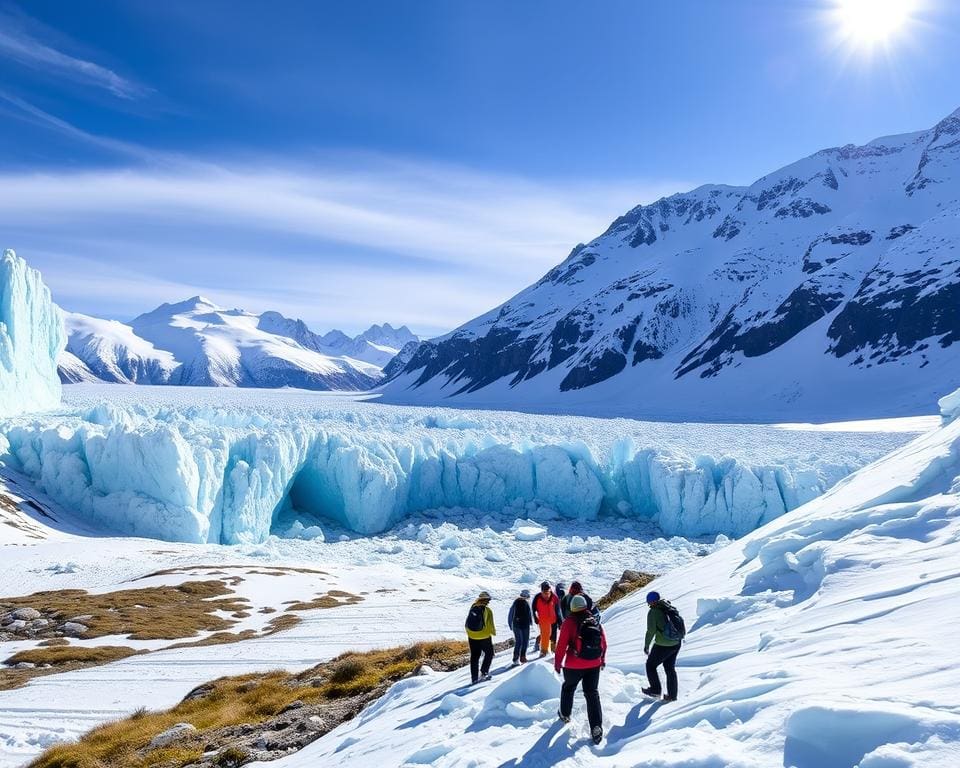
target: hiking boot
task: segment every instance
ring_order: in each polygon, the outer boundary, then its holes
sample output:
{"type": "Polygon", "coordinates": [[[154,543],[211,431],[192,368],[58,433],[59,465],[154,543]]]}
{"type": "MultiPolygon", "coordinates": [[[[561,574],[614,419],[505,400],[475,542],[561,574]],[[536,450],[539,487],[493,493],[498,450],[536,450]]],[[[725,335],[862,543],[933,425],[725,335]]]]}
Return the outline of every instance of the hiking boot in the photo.
{"type": "Polygon", "coordinates": [[[522,664],[526,664],[527,663],[527,659],[525,656],[520,659],[520,663],[522,664]]]}
{"type": "Polygon", "coordinates": [[[480,677],[479,682],[484,682],[489,681],[492,679],[492,675],[489,673],[485,673],[487,674],[484,674],[480,677]]]}
{"type": "Polygon", "coordinates": [[[564,723],[569,723],[571,718],[569,717],[571,716],[567,716],[563,715],[558,709],[557,715],[559,720],[560,720],[564,723]]]}
{"type": "Polygon", "coordinates": [[[591,729],[591,736],[594,744],[599,745],[603,738],[603,730],[601,726],[596,726],[591,729]]]}
{"type": "Polygon", "coordinates": [[[665,695],[662,697],[662,701],[667,703],[671,702],[675,702],[677,701],[677,697],[675,696],[665,695]]]}
{"type": "Polygon", "coordinates": [[[656,691],[651,688],[642,688],[641,692],[646,696],[658,699],[661,697],[661,691],[656,691]]]}
{"type": "Polygon", "coordinates": [[[515,667],[519,666],[521,662],[517,660],[514,660],[511,665],[511,667],[515,667]]]}

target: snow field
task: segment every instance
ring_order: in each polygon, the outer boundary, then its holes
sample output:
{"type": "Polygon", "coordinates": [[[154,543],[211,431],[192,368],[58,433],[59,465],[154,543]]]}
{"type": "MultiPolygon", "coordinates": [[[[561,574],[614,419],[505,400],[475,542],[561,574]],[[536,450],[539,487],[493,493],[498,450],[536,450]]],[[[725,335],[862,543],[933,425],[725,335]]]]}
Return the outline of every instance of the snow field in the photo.
{"type": "Polygon", "coordinates": [[[664,576],[651,585],[679,606],[691,630],[679,657],[680,702],[665,705],[642,697],[645,608],[640,594],[612,606],[603,619],[611,646],[601,684],[607,739],[597,748],[588,741],[582,699],[576,699],[571,727],[564,727],[554,717],[560,682],[542,661],[511,671],[508,653],[497,657],[493,682],[470,688],[465,671],[406,680],[376,706],[296,754],[278,761],[281,768],[299,768],[333,761],[348,765],[514,766],[652,766],[662,768],[950,768],[960,763],[960,673],[951,644],[960,629],[960,579],[955,568],[960,554],[960,421],[924,436],[843,481],[826,494],[706,558],[664,576]]]}
{"type": "Polygon", "coordinates": [[[461,507],[493,514],[515,509],[521,518],[528,505],[563,518],[585,521],[612,513],[652,523],[669,536],[742,535],[821,494],[844,476],[909,440],[911,432],[788,430],[758,425],[675,424],[383,406],[353,398],[277,392],[75,385],[68,388],[67,408],[51,415],[14,418],[0,423],[0,461],[10,470],[21,473],[55,501],[75,511],[89,524],[111,532],[185,542],[253,543],[266,541],[279,518],[296,514],[332,522],[364,535],[382,532],[409,515],[433,509],[461,507]]]}

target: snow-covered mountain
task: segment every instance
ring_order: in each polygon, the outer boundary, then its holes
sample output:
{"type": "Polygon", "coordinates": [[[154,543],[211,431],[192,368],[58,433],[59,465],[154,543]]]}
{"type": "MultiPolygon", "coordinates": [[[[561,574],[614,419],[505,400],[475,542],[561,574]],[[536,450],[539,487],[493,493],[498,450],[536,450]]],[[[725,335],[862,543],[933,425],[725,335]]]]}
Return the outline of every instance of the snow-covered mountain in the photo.
{"type": "Polygon", "coordinates": [[[353,339],[336,330],[322,336],[311,331],[302,320],[294,320],[272,311],[257,315],[237,309],[224,309],[197,295],[177,304],[165,304],[133,320],[130,324],[73,313],[64,314],[69,342],[59,361],[60,379],[67,383],[103,381],[124,383],[270,387],[288,386],[324,390],[365,390],[375,385],[382,377],[381,370],[407,341],[418,339],[405,327],[395,330],[389,325],[376,325],[353,339]]]}
{"type": "Polygon", "coordinates": [[[960,369],[960,241],[960,109],[928,130],[824,150],[742,187],[712,185],[636,207],[619,218],[600,236],[576,247],[564,261],[512,299],[445,336],[423,344],[385,391],[386,401],[527,408],[605,414],[736,419],[844,417],[924,412],[935,399],[937,382],[957,380],[960,369]]]}

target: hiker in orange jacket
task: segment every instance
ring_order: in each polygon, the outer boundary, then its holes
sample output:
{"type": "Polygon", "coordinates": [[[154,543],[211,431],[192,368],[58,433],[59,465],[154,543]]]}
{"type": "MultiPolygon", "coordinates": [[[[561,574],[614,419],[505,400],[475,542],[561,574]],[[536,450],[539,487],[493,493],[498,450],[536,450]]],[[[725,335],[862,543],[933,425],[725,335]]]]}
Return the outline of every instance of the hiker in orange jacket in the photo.
{"type": "Polygon", "coordinates": [[[553,634],[559,608],[559,602],[548,581],[544,581],[541,585],[541,591],[533,599],[532,607],[534,620],[538,625],[540,630],[540,656],[544,657],[547,653],[555,650],[555,640],[553,634]]]}

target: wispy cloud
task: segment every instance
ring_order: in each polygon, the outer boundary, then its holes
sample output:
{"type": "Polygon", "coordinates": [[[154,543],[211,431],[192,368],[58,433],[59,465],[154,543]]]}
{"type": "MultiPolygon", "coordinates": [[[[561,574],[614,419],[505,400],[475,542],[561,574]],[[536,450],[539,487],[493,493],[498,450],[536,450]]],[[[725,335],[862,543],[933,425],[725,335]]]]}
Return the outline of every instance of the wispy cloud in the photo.
{"type": "Polygon", "coordinates": [[[12,113],[15,117],[47,128],[67,137],[107,151],[111,153],[131,157],[146,162],[155,160],[157,155],[144,147],[120,140],[87,132],[19,97],[0,89],[0,103],[5,103],[13,108],[12,113]]]}
{"type": "Polygon", "coordinates": [[[348,171],[304,161],[297,168],[241,164],[184,163],[175,168],[45,174],[25,173],[0,175],[0,232],[4,233],[3,247],[15,247],[40,265],[64,307],[103,314],[142,311],[159,302],[201,292],[221,302],[254,310],[272,308],[301,316],[319,327],[368,324],[373,321],[407,322],[425,333],[448,329],[504,301],[562,259],[572,246],[601,232],[614,217],[635,204],[689,186],[676,183],[586,181],[579,179],[538,181],[456,167],[369,157],[348,171]]]}
{"type": "Polygon", "coordinates": [[[109,68],[88,60],[70,55],[38,39],[25,30],[19,23],[19,18],[8,13],[0,13],[0,55],[32,69],[64,77],[105,90],[122,99],[129,100],[139,98],[149,93],[149,89],[117,73],[109,68]]]}

